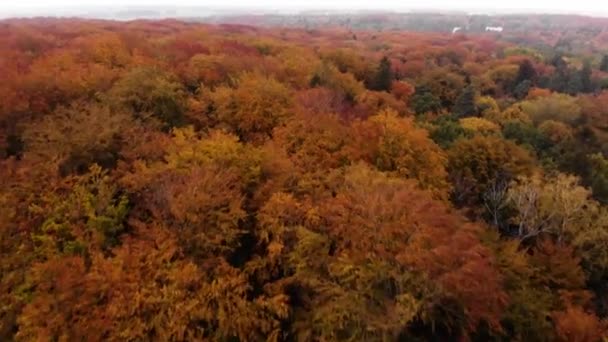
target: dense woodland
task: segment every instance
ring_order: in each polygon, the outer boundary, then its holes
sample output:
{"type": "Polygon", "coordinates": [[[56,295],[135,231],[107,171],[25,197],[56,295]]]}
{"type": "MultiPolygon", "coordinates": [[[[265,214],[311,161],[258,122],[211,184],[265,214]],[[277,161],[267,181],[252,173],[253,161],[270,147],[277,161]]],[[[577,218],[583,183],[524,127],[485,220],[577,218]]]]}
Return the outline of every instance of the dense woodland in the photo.
{"type": "Polygon", "coordinates": [[[170,21],[138,21],[128,22],[40,19],[0,21],[0,336],[5,341],[607,341],[608,324],[608,30],[579,48],[574,44],[564,50],[562,31],[527,37],[532,44],[517,44],[494,34],[450,34],[338,29],[257,28],[237,25],[211,25],[170,21]]]}

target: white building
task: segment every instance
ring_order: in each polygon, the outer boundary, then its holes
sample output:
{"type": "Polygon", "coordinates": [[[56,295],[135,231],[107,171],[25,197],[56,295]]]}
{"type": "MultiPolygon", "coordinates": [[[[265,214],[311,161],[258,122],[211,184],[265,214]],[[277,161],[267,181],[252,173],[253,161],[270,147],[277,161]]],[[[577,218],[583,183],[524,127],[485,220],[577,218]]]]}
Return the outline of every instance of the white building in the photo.
{"type": "Polygon", "coordinates": [[[490,31],[491,32],[501,32],[503,31],[503,27],[501,26],[495,27],[491,26],[487,26],[485,30],[486,32],[490,31]]]}

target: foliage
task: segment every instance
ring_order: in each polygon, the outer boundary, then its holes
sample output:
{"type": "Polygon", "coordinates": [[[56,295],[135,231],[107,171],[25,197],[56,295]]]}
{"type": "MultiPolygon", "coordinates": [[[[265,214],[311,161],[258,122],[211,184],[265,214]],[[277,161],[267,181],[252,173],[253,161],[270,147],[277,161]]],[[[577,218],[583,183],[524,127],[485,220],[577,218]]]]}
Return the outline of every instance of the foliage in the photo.
{"type": "Polygon", "coordinates": [[[482,118],[473,117],[464,118],[459,120],[460,125],[466,130],[477,133],[485,135],[499,134],[501,129],[500,130],[500,126],[493,122],[482,118]]]}
{"type": "Polygon", "coordinates": [[[591,182],[590,186],[593,191],[593,194],[596,199],[602,203],[607,203],[608,199],[608,161],[600,154],[594,154],[589,157],[591,164],[590,176],[591,182]]]}
{"type": "Polygon", "coordinates": [[[183,114],[185,104],[183,86],[175,80],[173,76],[155,67],[139,67],[132,70],[115,83],[110,92],[111,99],[119,106],[123,106],[134,113],[136,117],[145,118],[149,115],[159,120],[164,127],[169,127],[178,126],[183,123],[183,114]]]}
{"type": "Polygon", "coordinates": [[[431,113],[436,113],[440,111],[442,106],[439,98],[434,95],[431,90],[426,87],[416,87],[416,90],[414,94],[411,99],[411,105],[417,115],[431,113]]]}
{"type": "Polygon", "coordinates": [[[508,28],[500,35],[444,34],[465,21],[471,34],[493,24],[484,16],[413,14],[326,16],[239,17],[238,25],[188,23],[174,20],[125,22],[43,18],[0,21],[0,193],[0,341],[599,341],[607,337],[608,297],[608,92],[599,90],[606,71],[598,51],[607,51],[603,19],[563,16],[500,17],[508,28]],[[306,22],[307,29],[272,27],[285,19],[287,27],[306,22]]]}
{"type": "Polygon", "coordinates": [[[478,202],[480,195],[486,191],[490,185],[498,180],[508,180],[518,176],[531,173],[534,166],[534,161],[528,152],[515,144],[498,137],[477,135],[469,139],[462,139],[456,142],[448,151],[448,169],[454,190],[453,197],[457,203],[478,202]]]}
{"type": "Polygon", "coordinates": [[[52,161],[58,163],[62,173],[67,174],[75,172],[80,173],[86,172],[91,164],[96,163],[107,168],[115,165],[125,132],[133,125],[129,115],[121,111],[113,111],[110,107],[93,104],[78,103],[66,108],[60,107],[51,115],[43,118],[26,129],[23,138],[26,150],[25,155],[39,161],[44,160],[48,162],[52,161]]]}
{"type": "Polygon", "coordinates": [[[456,101],[452,110],[454,114],[458,117],[462,118],[478,116],[477,115],[478,110],[475,104],[475,89],[470,85],[463,89],[463,90],[456,100],[456,101]]]}
{"type": "Polygon", "coordinates": [[[430,138],[436,143],[440,146],[445,149],[449,148],[454,142],[461,138],[469,136],[469,132],[462,127],[461,123],[457,120],[450,116],[445,115],[440,117],[433,122],[433,126],[430,132],[430,138]]]}
{"type": "Polygon", "coordinates": [[[608,55],[604,55],[600,63],[600,68],[599,66],[600,71],[607,72],[608,72],[608,55]]]}
{"type": "Polygon", "coordinates": [[[242,139],[249,142],[262,142],[272,135],[273,128],[281,124],[290,114],[291,100],[289,89],[275,79],[256,74],[246,74],[240,78],[235,88],[222,87],[217,89],[212,96],[215,115],[220,123],[224,124],[242,139]]]}
{"type": "Polygon", "coordinates": [[[531,118],[533,122],[538,123],[548,120],[552,120],[561,121],[567,123],[574,123],[580,118],[581,110],[576,98],[562,94],[552,94],[551,96],[540,98],[530,101],[525,101],[521,103],[522,110],[531,118]]]}
{"type": "Polygon", "coordinates": [[[91,252],[108,249],[118,244],[121,236],[126,230],[125,222],[129,209],[128,198],[124,195],[120,195],[116,186],[112,183],[108,174],[97,165],[93,165],[88,173],[79,178],[70,194],[62,197],[52,195],[45,199],[45,206],[32,206],[30,210],[35,213],[39,213],[45,218],[40,226],[32,232],[32,238],[37,256],[44,260],[52,258],[56,255],[81,255],[86,256],[91,252]]]}
{"type": "Polygon", "coordinates": [[[538,237],[542,234],[549,234],[555,236],[558,241],[570,238],[585,222],[588,217],[586,213],[589,203],[590,192],[586,189],[577,185],[578,181],[575,177],[560,174],[553,180],[542,180],[537,177],[523,178],[509,190],[508,198],[512,203],[517,213],[513,219],[513,224],[517,226],[516,236],[522,240],[538,237]]]}
{"type": "Polygon", "coordinates": [[[503,298],[492,295],[493,299],[478,307],[466,286],[478,287],[477,295],[489,295],[494,292],[499,280],[489,264],[477,253],[484,253],[483,247],[479,246],[474,233],[476,227],[467,225],[463,228],[452,220],[461,220],[424,192],[417,189],[411,181],[392,178],[360,164],[349,168],[336,196],[312,207],[286,194],[275,194],[261,211],[260,221],[262,226],[260,233],[274,262],[285,260],[289,277],[283,281],[284,285],[298,291],[292,292],[307,310],[295,311],[294,335],[305,340],[330,339],[348,340],[353,339],[380,340],[384,338],[395,339],[401,332],[402,327],[418,316],[431,324],[449,324],[435,321],[433,305],[441,305],[441,298],[456,298],[466,309],[465,326],[452,326],[457,332],[480,319],[494,321],[493,315],[503,304],[503,298]],[[442,264],[447,257],[455,263],[450,266],[442,264]],[[471,279],[471,269],[476,269],[477,280],[471,279]],[[441,284],[442,290],[432,285],[433,279],[441,284]],[[467,286],[460,281],[468,278],[467,286]],[[367,250],[365,254],[356,253],[361,250],[367,250]]]}
{"type": "Polygon", "coordinates": [[[363,156],[380,170],[392,172],[402,177],[416,179],[422,188],[431,190],[441,196],[448,188],[446,167],[447,159],[442,150],[429,139],[427,131],[415,127],[413,121],[408,118],[399,118],[394,111],[382,111],[358,127],[359,133],[358,139],[364,138],[366,140],[356,141],[362,146],[366,143],[370,152],[363,156]]]}
{"type": "Polygon", "coordinates": [[[373,82],[373,89],[380,91],[390,91],[393,80],[393,75],[392,73],[390,60],[385,56],[381,60],[373,82]]]}

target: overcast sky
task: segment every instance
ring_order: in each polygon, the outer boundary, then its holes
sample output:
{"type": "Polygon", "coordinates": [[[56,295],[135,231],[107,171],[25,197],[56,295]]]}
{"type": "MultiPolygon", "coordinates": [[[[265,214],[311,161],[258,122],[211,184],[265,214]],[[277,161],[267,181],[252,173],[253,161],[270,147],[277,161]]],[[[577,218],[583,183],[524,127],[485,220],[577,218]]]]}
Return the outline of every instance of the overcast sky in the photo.
{"type": "Polygon", "coordinates": [[[488,12],[519,12],[572,13],[604,16],[608,15],[608,3],[604,0],[458,0],[370,0],[366,1],[360,0],[258,0],[254,1],[236,0],[125,0],[0,0],[0,14],[14,13],[30,11],[48,11],[87,6],[119,7],[132,6],[201,6],[221,8],[260,8],[286,10],[290,11],[304,9],[333,9],[354,10],[358,9],[413,10],[427,9],[446,10],[458,10],[488,12]]]}

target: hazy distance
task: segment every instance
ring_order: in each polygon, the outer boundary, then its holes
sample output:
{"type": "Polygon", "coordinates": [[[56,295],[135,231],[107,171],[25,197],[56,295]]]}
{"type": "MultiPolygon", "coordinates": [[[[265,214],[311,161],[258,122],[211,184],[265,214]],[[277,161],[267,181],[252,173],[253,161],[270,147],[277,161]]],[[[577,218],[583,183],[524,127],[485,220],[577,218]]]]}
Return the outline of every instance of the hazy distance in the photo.
{"type": "Polygon", "coordinates": [[[29,0],[11,1],[1,0],[0,5],[0,18],[42,16],[69,16],[130,19],[141,17],[145,18],[174,17],[200,17],[218,15],[263,13],[282,14],[291,14],[310,10],[331,11],[348,11],[374,10],[403,12],[414,11],[455,11],[486,14],[531,13],[564,14],[578,14],[594,16],[608,16],[608,6],[601,1],[593,0],[564,1],[544,0],[516,0],[500,1],[464,0],[460,1],[448,0],[405,1],[385,0],[364,1],[360,0],[291,0],[226,1],[166,0],[94,0],[89,1],[73,0],[61,0],[53,1],[29,0]]]}

